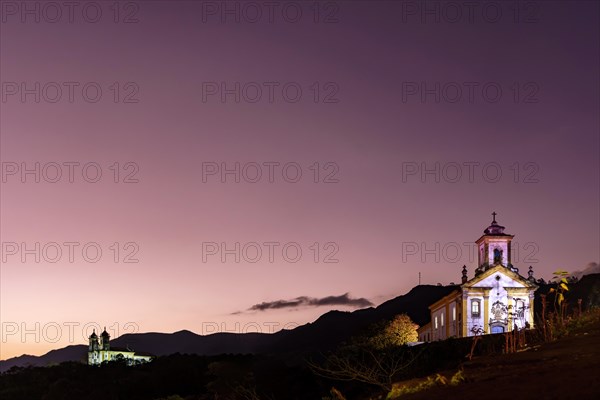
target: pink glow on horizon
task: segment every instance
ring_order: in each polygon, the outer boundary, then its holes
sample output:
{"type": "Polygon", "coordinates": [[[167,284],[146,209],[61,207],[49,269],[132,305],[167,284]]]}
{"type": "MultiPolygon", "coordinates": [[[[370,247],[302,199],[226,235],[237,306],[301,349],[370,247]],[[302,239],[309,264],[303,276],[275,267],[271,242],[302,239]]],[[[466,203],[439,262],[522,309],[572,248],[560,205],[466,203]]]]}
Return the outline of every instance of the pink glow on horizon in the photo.
{"type": "Polygon", "coordinates": [[[572,272],[599,258],[598,88],[598,26],[593,23],[599,4],[582,2],[579,7],[545,3],[543,16],[537,24],[402,24],[384,7],[393,7],[389,1],[372,7],[360,2],[344,3],[337,24],[235,24],[201,23],[192,2],[141,4],[139,24],[26,24],[7,22],[0,25],[1,82],[98,82],[106,91],[101,102],[22,103],[13,99],[0,103],[0,156],[3,163],[97,162],[103,170],[101,182],[22,183],[13,176],[1,184],[0,205],[2,243],[98,242],[104,257],[95,264],[78,256],[75,262],[24,262],[12,255],[0,268],[0,322],[35,327],[56,323],[64,329],[58,341],[15,334],[0,342],[0,360],[27,353],[37,355],[71,344],[86,344],[81,328],[87,323],[120,327],[132,322],[142,332],[173,332],[185,329],[204,335],[212,322],[231,331],[255,322],[262,326],[310,323],[330,309],[353,311],[353,307],[314,307],[248,312],[251,305],[306,296],[318,298],[348,293],[354,298],[366,298],[376,304],[405,293],[418,283],[419,272],[424,284],[459,282],[463,263],[471,275],[476,265],[465,244],[474,242],[490,222],[492,211],[498,211],[498,220],[519,244],[521,275],[532,265],[537,277],[549,278],[558,267],[572,272]],[[499,103],[402,102],[401,82],[498,82],[507,91],[499,103]],[[306,92],[301,102],[202,102],[201,85],[205,82],[299,82],[306,92]],[[201,182],[204,162],[299,163],[304,173],[300,181],[221,183],[215,175],[201,182]],[[202,242],[261,242],[300,243],[303,257],[295,264],[278,255],[274,262],[222,262],[215,255],[202,262],[202,242]],[[403,183],[402,169],[406,162],[434,163],[497,162],[504,175],[497,184],[485,180],[479,169],[474,182],[422,181],[414,174],[403,183]],[[403,259],[402,242],[428,245],[458,243],[465,252],[457,261],[418,254],[403,259]],[[139,103],[113,103],[109,87],[112,82],[137,82],[139,103]],[[513,103],[510,85],[534,81],[540,86],[538,103],[513,103]],[[314,103],[310,85],[337,82],[339,103],[314,103]],[[120,163],[121,181],[129,171],[122,168],[128,161],[137,164],[139,183],[113,183],[113,163],[120,163]],[[323,183],[326,162],[336,163],[338,183],[323,183]],[[128,241],[138,245],[137,263],[123,263],[128,241]],[[337,263],[324,263],[327,242],[338,244],[337,263]],[[537,183],[525,183],[528,162],[538,166],[537,183]],[[71,342],[65,323],[79,323],[71,342]],[[313,183],[313,163],[319,162],[319,183],[313,183]],[[320,244],[319,262],[314,262],[313,243],[320,244]],[[120,244],[119,263],[109,246],[120,244]]]}

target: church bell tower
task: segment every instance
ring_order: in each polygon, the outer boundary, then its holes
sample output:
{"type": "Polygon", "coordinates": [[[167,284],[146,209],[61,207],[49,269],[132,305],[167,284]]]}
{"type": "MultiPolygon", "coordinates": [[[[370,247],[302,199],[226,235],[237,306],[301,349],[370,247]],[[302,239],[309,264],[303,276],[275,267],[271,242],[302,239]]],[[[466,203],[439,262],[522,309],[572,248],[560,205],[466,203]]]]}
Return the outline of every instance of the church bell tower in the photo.
{"type": "Polygon", "coordinates": [[[104,330],[101,335],[101,349],[105,351],[109,351],[110,349],[110,336],[106,330],[106,328],[104,328],[104,330]]]}
{"type": "Polygon", "coordinates": [[[98,337],[95,332],[95,329],[92,334],[89,338],[89,351],[91,352],[100,350],[99,349],[99,344],[98,337]]]}
{"type": "Polygon", "coordinates": [[[498,265],[502,265],[506,267],[512,267],[511,260],[511,242],[514,235],[504,233],[505,227],[498,224],[496,220],[497,212],[492,212],[493,220],[491,224],[484,231],[484,233],[476,242],[478,250],[478,269],[481,273],[491,267],[498,265]]]}

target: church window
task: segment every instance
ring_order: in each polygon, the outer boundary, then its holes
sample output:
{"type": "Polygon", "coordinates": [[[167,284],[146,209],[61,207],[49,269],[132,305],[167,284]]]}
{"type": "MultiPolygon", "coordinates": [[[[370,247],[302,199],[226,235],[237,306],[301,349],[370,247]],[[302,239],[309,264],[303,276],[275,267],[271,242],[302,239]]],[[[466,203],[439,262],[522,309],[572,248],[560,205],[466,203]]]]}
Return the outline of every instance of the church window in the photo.
{"type": "Polygon", "coordinates": [[[434,325],[435,329],[438,329],[438,318],[439,317],[435,316],[434,321],[434,325]]]}
{"type": "Polygon", "coordinates": [[[480,300],[472,300],[471,305],[471,316],[474,317],[479,317],[480,315],[480,300]]]}
{"type": "Polygon", "coordinates": [[[457,306],[453,305],[452,310],[452,321],[456,321],[456,307],[457,306]]]}
{"type": "Polygon", "coordinates": [[[441,319],[441,325],[443,328],[444,324],[444,313],[441,313],[440,317],[441,319]]]}
{"type": "Polygon", "coordinates": [[[515,301],[515,305],[514,312],[516,317],[519,318],[524,318],[525,314],[525,310],[526,308],[524,299],[516,298],[513,300],[515,301]]]}
{"type": "Polygon", "coordinates": [[[502,250],[497,248],[493,250],[494,260],[494,264],[497,264],[502,262],[502,250]]]}

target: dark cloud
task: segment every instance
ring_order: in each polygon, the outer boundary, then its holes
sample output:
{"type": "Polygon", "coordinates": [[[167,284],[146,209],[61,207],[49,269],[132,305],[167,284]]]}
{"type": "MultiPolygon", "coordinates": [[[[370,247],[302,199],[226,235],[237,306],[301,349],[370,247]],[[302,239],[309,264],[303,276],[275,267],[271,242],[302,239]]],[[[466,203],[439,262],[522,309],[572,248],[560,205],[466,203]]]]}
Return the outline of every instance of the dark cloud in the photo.
{"type": "Polygon", "coordinates": [[[585,266],[583,270],[574,271],[571,275],[574,276],[579,279],[586,275],[598,273],[600,273],[600,264],[595,262],[590,262],[585,266]]]}
{"type": "Polygon", "coordinates": [[[370,306],[374,305],[370,301],[364,298],[351,298],[348,292],[339,296],[329,296],[321,298],[316,298],[304,296],[299,297],[289,300],[280,300],[269,302],[265,302],[254,305],[247,310],[252,311],[262,311],[275,309],[292,308],[304,306],[307,307],[329,306],[336,305],[351,306],[357,308],[370,306]]]}

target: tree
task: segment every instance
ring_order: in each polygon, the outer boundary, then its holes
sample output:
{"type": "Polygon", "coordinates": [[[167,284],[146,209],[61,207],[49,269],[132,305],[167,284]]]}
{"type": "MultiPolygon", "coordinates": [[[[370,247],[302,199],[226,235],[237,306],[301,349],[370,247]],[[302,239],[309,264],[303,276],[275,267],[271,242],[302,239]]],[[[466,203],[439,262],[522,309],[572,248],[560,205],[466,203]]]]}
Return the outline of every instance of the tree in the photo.
{"type": "Polygon", "coordinates": [[[408,315],[404,314],[400,314],[395,316],[393,320],[388,323],[381,332],[377,334],[370,339],[370,343],[377,349],[383,349],[391,347],[404,345],[410,342],[414,342],[418,341],[418,334],[417,329],[420,327],[412,321],[408,315]]]}
{"type": "Polygon", "coordinates": [[[417,360],[423,349],[408,348],[403,346],[407,343],[418,341],[417,325],[405,314],[401,314],[394,317],[393,321],[378,323],[371,327],[369,333],[355,337],[347,344],[342,346],[334,353],[328,356],[324,365],[318,365],[309,361],[309,366],[317,375],[336,380],[345,381],[356,381],[376,386],[388,392],[392,389],[394,381],[407,371],[412,364],[417,360]]]}
{"type": "Polygon", "coordinates": [[[391,390],[395,381],[401,377],[418,358],[423,349],[414,352],[414,348],[394,347],[383,350],[376,350],[370,345],[353,345],[343,348],[328,356],[323,366],[309,361],[309,366],[317,375],[340,381],[355,381],[373,385],[387,392],[391,390]]]}

